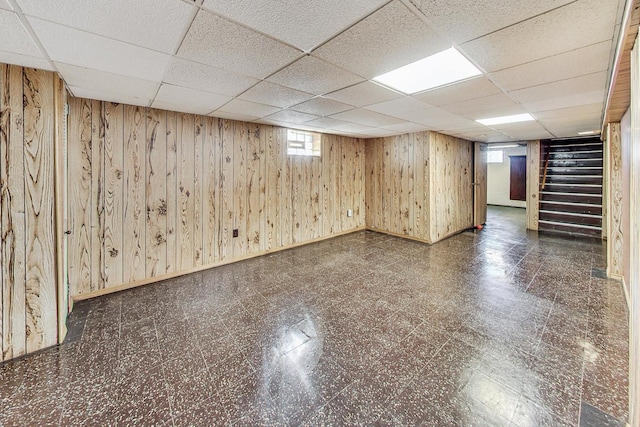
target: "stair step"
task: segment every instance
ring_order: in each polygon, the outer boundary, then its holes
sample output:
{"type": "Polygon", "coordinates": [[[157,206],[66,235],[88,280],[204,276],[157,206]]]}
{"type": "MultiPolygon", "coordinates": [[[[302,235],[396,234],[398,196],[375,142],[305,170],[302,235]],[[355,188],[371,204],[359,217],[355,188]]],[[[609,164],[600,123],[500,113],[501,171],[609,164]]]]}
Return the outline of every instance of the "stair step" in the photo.
{"type": "Polygon", "coordinates": [[[567,193],[592,194],[602,194],[602,185],[580,184],[572,184],[574,185],[565,184],[551,183],[547,182],[542,190],[542,191],[546,192],[567,193]]]}
{"type": "Polygon", "coordinates": [[[549,211],[539,210],[539,218],[542,220],[580,225],[601,227],[602,220],[601,215],[592,215],[571,213],[554,211],[549,211]]]}
{"type": "Polygon", "coordinates": [[[559,222],[551,221],[539,220],[539,231],[552,231],[572,234],[573,235],[581,235],[597,237],[601,237],[602,230],[601,227],[575,225],[559,222]]]}
{"type": "Polygon", "coordinates": [[[548,211],[564,212],[578,214],[597,215],[601,217],[602,211],[602,206],[597,204],[579,203],[574,203],[562,201],[550,201],[542,200],[540,203],[541,210],[548,211]]]}
{"type": "Polygon", "coordinates": [[[568,185],[602,185],[602,175],[550,175],[548,174],[546,178],[546,184],[554,184],[556,183],[568,185]]]}
{"type": "Polygon", "coordinates": [[[602,201],[602,196],[599,194],[571,193],[563,192],[551,192],[544,191],[540,192],[540,202],[571,202],[588,204],[601,205],[602,201]]]}
{"type": "Polygon", "coordinates": [[[551,152],[563,152],[586,151],[595,151],[602,150],[602,142],[598,143],[582,143],[560,144],[551,144],[549,147],[551,152]]]}
{"type": "MultiPolygon", "coordinates": [[[[602,167],[603,161],[601,158],[596,158],[594,159],[580,159],[576,160],[564,159],[550,159],[547,167],[602,167]]],[[[544,169],[544,162],[542,162],[541,169],[544,169]]]]}
{"type": "Polygon", "coordinates": [[[602,151],[586,151],[582,152],[555,152],[550,153],[550,160],[568,160],[591,159],[602,159],[602,151]]]}
{"type": "Polygon", "coordinates": [[[556,175],[580,175],[582,176],[587,175],[598,176],[602,176],[603,167],[548,167],[547,170],[547,176],[556,175]]]}

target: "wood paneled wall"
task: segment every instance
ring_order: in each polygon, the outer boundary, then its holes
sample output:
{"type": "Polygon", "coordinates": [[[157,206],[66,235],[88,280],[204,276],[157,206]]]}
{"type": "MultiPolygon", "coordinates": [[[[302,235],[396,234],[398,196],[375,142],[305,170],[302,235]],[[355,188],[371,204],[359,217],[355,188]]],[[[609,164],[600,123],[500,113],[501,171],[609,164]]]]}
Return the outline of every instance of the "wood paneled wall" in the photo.
{"type": "Polygon", "coordinates": [[[540,163],[541,144],[539,140],[527,141],[527,151],[526,155],[527,159],[526,198],[527,229],[534,230],[538,230],[540,190],[540,175],[541,161],[540,163]]]}
{"type": "Polygon", "coordinates": [[[607,128],[607,135],[605,143],[606,159],[605,167],[607,178],[604,182],[606,189],[606,196],[605,203],[607,207],[608,215],[603,227],[607,229],[607,272],[608,276],[621,281],[623,277],[623,255],[624,251],[623,244],[622,221],[623,194],[622,157],[622,147],[621,140],[620,123],[610,123],[607,128]]]}
{"type": "Polygon", "coordinates": [[[473,143],[468,141],[432,132],[420,132],[391,137],[366,140],[366,216],[368,228],[432,243],[472,226],[473,218],[473,192],[472,188],[473,170],[473,143]]]}
{"type": "Polygon", "coordinates": [[[6,360],[56,344],[58,339],[56,243],[54,201],[55,179],[54,161],[56,128],[55,121],[57,92],[63,89],[54,73],[15,66],[0,64],[0,229],[1,233],[0,256],[0,337],[1,360],[6,360]]]}
{"type": "Polygon", "coordinates": [[[630,403],[629,424],[634,427],[640,426],[640,261],[640,210],[640,163],[640,47],[638,43],[640,37],[636,37],[636,41],[631,56],[632,65],[631,70],[632,81],[631,88],[631,107],[630,176],[630,231],[629,235],[630,251],[630,278],[629,282],[630,298],[630,361],[629,384],[630,403]]]}
{"type": "Polygon", "coordinates": [[[287,129],[282,128],[76,98],[70,100],[68,219],[71,231],[69,250],[69,278],[72,296],[98,295],[103,291],[191,271],[354,230],[364,227],[364,140],[328,135],[322,135],[322,157],[288,156],[286,152],[287,129]],[[239,229],[239,237],[232,238],[233,229],[239,229]],[[346,217],[347,209],[353,209],[353,217],[346,217]]]}
{"type": "Polygon", "coordinates": [[[431,131],[430,164],[430,173],[431,241],[435,242],[473,226],[473,143],[463,139],[437,133],[431,131]]]}

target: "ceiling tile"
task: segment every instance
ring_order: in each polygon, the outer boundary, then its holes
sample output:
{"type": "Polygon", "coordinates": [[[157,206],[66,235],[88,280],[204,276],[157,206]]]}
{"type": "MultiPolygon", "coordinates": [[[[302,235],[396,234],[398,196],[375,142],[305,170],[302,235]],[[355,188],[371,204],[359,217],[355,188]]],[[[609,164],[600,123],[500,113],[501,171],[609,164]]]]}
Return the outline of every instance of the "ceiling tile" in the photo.
{"type": "Polygon", "coordinates": [[[529,140],[550,139],[555,137],[555,135],[543,129],[538,131],[518,131],[508,132],[504,131],[507,135],[511,136],[512,140],[526,141],[529,140]]]}
{"type": "Polygon", "coordinates": [[[600,91],[605,89],[607,81],[607,74],[605,71],[550,83],[513,91],[508,94],[516,101],[524,104],[539,101],[543,101],[547,99],[558,98],[587,92],[600,91]]]}
{"type": "Polygon", "coordinates": [[[260,118],[259,117],[250,115],[246,115],[237,113],[231,113],[222,111],[219,109],[212,113],[208,114],[209,116],[219,118],[239,121],[244,122],[252,122],[260,118]]]}
{"type": "Polygon", "coordinates": [[[536,112],[535,117],[540,121],[544,123],[558,123],[567,120],[589,118],[601,114],[603,106],[602,102],[595,103],[577,106],[551,110],[536,112]]]}
{"type": "Polygon", "coordinates": [[[313,55],[367,78],[372,78],[399,67],[416,61],[449,48],[450,44],[441,38],[431,28],[400,2],[396,0],[385,6],[328,42],[315,51],[313,55]]]}
{"type": "Polygon", "coordinates": [[[467,120],[444,110],[438,107],[429,107],[422,109],[403,113],[403,118],[414,122],[426,125],[433,129],[443,130],[449,128],[449,126],[464,126],[469,123],[467,120]]]}
{"type": "Polygon", "coordinates": [[[359,107],[403,97],[403,95],[371,82],[366,81],[350,87],[333,92],[324,96],[324,97],[353,105],[359,107]]]}
{"type": "Polygon", "coordinates": [[[450,39],[457,43],[465,42],[498,30],[571,2],[572,0],[542,0],[522,2],[510,1],[480,0],[442,0],[438,1],[428,0],[410,0],[428,19],[431,23],[446,34],[450,39]]]}
{"type": "Polygon", "coordinates": [[[242,94],[239,98],[249,101],[286,108],[300,103],[315,97],[311,94],[299,91],[264,81],[242,94]]]}
{"type": "Polygon", "coordinates": [[[492,72],[590,45],[612,39],[618,2],[597,0],[579,0],[544,14],[464,44],[460,48],[488,72],[492,72]]]}
{"type": "Polygon", "coordinates": [[[523,107],[528,111],[535,114],[539,111],[546,111],[595,103],[600,100],[603,107],[606,91],[603,89],[598,91],[586,92],[576,94],[543,99],[539,101],[535,101],[522,104],[523,107]]]}
{"type": "Polygon", "coordinates": [[[369,126],[379,127],[402,123],[403,120],[381,114],[371,111],[358,108],[333,115],[330,117],[337,119],[369,126]]]}
{"type": "Polygon", "coordinates": [[[499,71],[490,75],[491,79],[503,89],[509,91],[530,87],[607,70],[612,46],[612,41],[605,41],[596,44],[568,52],[499,71]]]}
{"type": "Polygon", "coordinates": [[[103,95],[100,99],[107,100],[112,100],[107,96],[112,96],[113,99],[137,99],[136,105],[148,105],[155,96],[159,86],[159,83],[134,78],[75,66],[61,63],[54,63],[57,69],[67,84],[76,88],[99,93],[103,95]]]}
{"type": "Polygon", "coordinates": [[[431,130],[428,126],[421,124],[410,122],[406,122],[402,123],[388,126],[384,126],[384,128],[398,132],[405,133],[417,132],[431,130]]]}
{"type": "Polygon", "coordinates": [[[363,137],[383,137],[394,136],[402,133],[400,133],[400,132],[385,128],[373,128],[375,129],[367,130],[363,130],[359,132],[358,133],[363,137]]]}
{"type": "Polygon", "coordinates": [[[599,130],[601,128],[599,119],[584,119],[582,120],[574,120],[570,122],[562,124],[552,125],[546,125],[547,129],[551,132],[557,137],[562,137],[577,136],[579,132],[599,130]]]}
{"type": "Polygon", "coordinates": [[[0,9],[9,10],[11,11],[12,9],[6,0],[0,0],[0,9]]]}
{"type": "Polygon", "coordinates": [[[80,1],[60,1],[18,0],[19,5],[25,14],[68,26],[166,53],[173,54],[185,29],[197,8],[182,1],[170,0],[102,0],[80,1]]]}
{"type": "Polygon", "coordinates": [[[197,114],[208,114],[221,106],[231,100],[231,97],[215,94],[200,91],[166,84],[162,84],[154,101],[153,106],[159,108],[165,108],[164,105],[173,105],[183,107],[177,110],[180,111],[191,112],[197,114]]]}
{"type": "Polygon", "coordinates": [[[318,127],[318,128],[331,129],[335,129],[341,126],[348,124],[348,122],[327,117],[323,117],[318,119],[307,122],[306,124],[318,127]]]}
{"type": "Polygon", "coordinates": [[[317,46],[384,4],[389,0],[351,0],[347,2],[340,0],[325,0],[318,2],[310,2],[306,0],[290,0],[286,1],[258,0],[252,1],[249,7],[244,1],[212,0],[207,0],[203,3],[204,7],[228,18],[307,51],[317,46]]]}
{"type": "Polygon", "coordinates": [[[231,96],[235,96],[243,92],[252,86],[259,82],[259,80],[229,71],[223,70],[206,65],[178,58],[175,58],[171,64],[165,75],[164,82],[175,85],[231,96]]]}
{"type": "Polygon", "coordinates": [[[431,105],[436,106],[443,106],[488,96],[500,93],[502,91],[489,80],[485,77],[479,77],[456,83],[443,87],[413,95],[414,98],[431,105]]]}
{"type": "Polygon", "coordinates": [[[403,117],[403,114],[410,111],[414,111],[429,108],[429,106],[409,96],[404,96],[400,98],[371,105],[364,107],[365,109],[374,111],[394,117],[403,117]]]}
{"type": "Polygon", "coordinates": [[[128,94],[115,94],[111,92],[103,92],[89,88],[80,87],[76,87],[69,85],[69,89],[73,96],[89,99],[99,100],[124,104],[142,106],[144,107],[149,105],[150,100],[126,95],[128,94]]]}
{"type": "Polygon", "coordinates": [[[510,135],[514,134],[518,132],[541,132],[545,130],[542,124],[536,121],[527,121],[529,122],[511,123],[506,123],[504,124],[487,126],[488,128],[510,135]]]}
{"type": "Polygon", "coordinates": [[[510,141],[511,138],[505,135],[495,131],[488,129],[483,130],[485,131],[477,131],[458,133],[457,132],[447,133],[454,136],[459,138],[464,139],[471,141],[486,142],[499,142],[510,141]]]}
{"type": "Polygon", "coordinates": [[[376,129],[376,127],[355,123],[347,123],[347,124],[336,127],[335,130],[339,130],[341,132],[353,133],[358,134],[361,132],[366,131],[371,131],[376,129]]]}
{"type": "Polygon", "coordinates": [[[305,56],[267,79],[268,81],[299,90],[317,95],[325,94],[363,81],[363,79],[347,71],[311,56],[305,56]]]}
{"type": "Polygon", "coordinates": [[[506,94],[500,93],[501,94],[492,95],[467,101],[457,103],[440,107],[443,109],[452,113],[476,120],[476,119],[494,116],[495,110],[501,110],[505,114],[495,114],[497,116],[524,112],[522,108],[519,106],[510,98],[506,94]]]}
{"type": "Polygon", "coordinates": [[[29,18],[30,23],[51,59],[55,61],[78,66],[137,78],[152,81],[160,81],[171,57],[167,55],[118,41],[33,18],[29,18]]]}
{"type": "Polygon", "coordinates": [[[321,97],[317,97],[310,100],[294,106],[290,109],[297,111],[321,116],[325,116],[353,109],[353,106],[321,97]]]}
{"type": "Polygon", "coordinates": [[[201,10],[197,15],[180,48],[178,54],[181,57],[213,66],[258,78],[264,78],[295,60],[302,52],[211,13],[201,10]]]}
{"type": "Polygon", "coordinates": [[[151,106],[153,108],[171,111],[187,113],[201,115],[206,115],[210,113],[209,109],[205,107],[201,107],[193,105],[187,105],[161,101],[154,100],[151,106]]]}
{"type": "Polygon", "coordinates": [[[291,123],[305,123],[320,117],[316,115],[303,113],[290,110],[283,110],[268,116],[267,119],[286,122],[291,123]]]}
{"type": "Polygon", "coordinates": [[[52,66],[49,61],[43,58],[34,57],[23,55],[18,54],[10,52],[5,52],[0,49],[0,63],[11,64],[32,68],[36,68],[45,70],[54,71],[52,66]]]}
{"type": "Polygon", "coordinates": [[[36,44],[35,44],[15,13],[3,10],[0,10],[0,39],[2,42],[0,46],[0,50],[7,52],[33,57],[43,58],[41,53],[36,44]]]}
{"type": "Polygon", "coordinates": [[[213,114],[215,115],[219,112],[230,114],[242,115],[248,117],[253,117],[253,120],[270,115],[280,110],[278,107],[246,101],[239,99],[234,99],[223,106],[213,114]]]}

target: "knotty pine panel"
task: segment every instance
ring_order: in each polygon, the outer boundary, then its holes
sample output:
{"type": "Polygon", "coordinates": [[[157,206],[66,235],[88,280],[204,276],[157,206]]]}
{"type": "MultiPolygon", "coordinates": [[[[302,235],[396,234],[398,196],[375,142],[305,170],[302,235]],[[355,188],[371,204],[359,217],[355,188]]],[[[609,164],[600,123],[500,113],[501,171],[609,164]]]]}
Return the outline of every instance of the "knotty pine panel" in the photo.
{"type": "Polygon", "coordinates": [[[122,104],[104,103],[104,128],[105,132],[104,143],[104,208],[104,244],[103,248],[104,254],[104,283],[107,287],[123,282],[123,237],[122,230],[124,182],[123,178],[124,162],[124,144],[123,140],[124,118],[124,108],[122,104]]]}
{"type": "MultiPolygon", "coordinates": [[[[53,73],[15,66],[0,64],[0,331],[0,360],[8,360],[58,343],[58,307],[56,253],[59,237],[56,232],[54,193],[56,176],[56,122],[63,117],[57,101],[61,96],[62,86],[53,73]]],[[[85,255],[84,260],[90,269],[90,259],[85,255]]]]}
{"type": "Polygon", "coordinates": [[[538,230],[539,222],[540,181],[541,151],[541,144],[539,140],[527,142],[527,178],[526,182],[527,190],[526,211],[527,219],[527,229],[534,230],[538,230]]]}
{"type": "Polygon", "coordinates": [[[360,228],[365,227],[365,140],[323,134],[322,159],[287,155],[287,130],[283,128],[75,98],[71,100],[70,157],[76,170],[69,172],[82,179],[69,180],[70,201],[68,207],[74,252],[69,256],[71,293],[75,298],[100,294],[125,287],[191,271],[360,228]],[[103,129],[92,133],[92,124],[99,124],[103,129]],[[239,229],[239,237],[232,238],[232,229],[239,229]],[[104,277],[99,289],[94,278],[104,277]],[[347,217],[346,209],[353,209],[353,217],[347,217]],[[99,240],[93,243],[92,229],[99,240]]]}
{"type": "MultiPolygon", "coordinates": [[[[123,268],[124,280],[128,282],[142,279],[146,277],[145,262],[146,236],[145,225],[146,207],[145,182],[146,114],[144,107],[132,106],[125,106],[124,135],[124,148],[125,152],[124,173],[125,181],[123,230],[124,240],[123,268]]],[[[92,277],[98,275],[101,271],[92,271],[92,277]]],[[[99,250],[100,246],[92,245],[92,250],[99,250]]],[[[90,227],[97,227],[100,225],[92,223],[90,227]]]]}
{"type": "Polygon", "coordinates": [[[26,245],[26,320],[27,352],[29,353],[57,344],[57,295],[55,257],[56,246],[54,228],[54,161],[54,82],[55,76],[50,72],[24,68],[23,73],[24,145],[24,158],[26,245]]]}
{"type": "Polygon", "coordinates": [[[430,204],[431,232],[431,241],[435,242],[472,226],[473,222],[473,143],[462,139],[437,133],[430,132],[430,186],[431,200],[430,204]]]}
{"type": "Polygon", "coordinates": [[[165,111],[150,109],[146,113],[146,148],[145,152],[146,168],[146,277],[154,277],[166,274],[167,264],[167,193],[166,189],[167,181],[167,134],[166,129],[167,123],[165,111]]]}
{"type": "Polygon", "coordinates": [[[623,188],[622,151],[621,126],[620,123],[609,123],[607,129],[606,145],[607,155],[605,158],[608,164],[605,165],[608,177],[605,183],[607,187],[605,203],[608,213],[607,219],[608,223],[603,223],[608,230],[607,243],[607,275],[618,280],[623,280],[623,272],[624,240],[622,219],[623,213],[623,199],[624,195],[623,188]]]}
{"type": "Polygon", "coordinates": [[[367,208],[366,223],[368,228],[432,243],[471,226],[473,210],[472,195],[472,142],[431,132],[421,132],[391,137],[366,140],[366,160],[367,198],[367,208]]]}
{"type": "Polygon", "coordinates": [[[92,278],[92,286],[101,290],[104,286],[104,271],[99,268],[103,263],[104,250],[98,249],[104,245],[104,199],[100,194],[104,187],[104,146],[104,127],[103,123],[104,115],[102,111],[103,105],[100,101],[93,100],[91,103],[91,208],[91,224],[93,224],[90,230],[91,246],[91,271],[96,273],[92,278]],[[95,250],[93,246],[99,246],[95,250]]]}

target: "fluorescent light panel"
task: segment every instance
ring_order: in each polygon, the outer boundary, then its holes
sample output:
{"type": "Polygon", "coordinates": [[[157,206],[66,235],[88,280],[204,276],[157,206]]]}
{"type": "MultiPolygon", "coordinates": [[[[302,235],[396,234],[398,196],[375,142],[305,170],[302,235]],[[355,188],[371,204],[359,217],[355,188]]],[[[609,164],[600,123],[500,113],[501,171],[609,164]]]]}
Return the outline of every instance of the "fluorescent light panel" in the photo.
{"type": "Polygon", "coordinates": [[[488,149],[499,149],[512,148],[519,147],[519,145],[517,144],[510,144],[508,145],[498,145],[494,146],[490,145],[489,144],[488,149]]]}
{"type": "Polygon", "coordinates": [[[480,75],[482,72],[454,48],[451,48],[384,74],[373,78],[374,81],[407,94],[411,94],[423,91],[480,75]]]}
{"type": "Polygon", "coordinates": [[[525,114],[519,114],[515,115],[505,116],[483,119],[476,120],[476,122],[480,123],[487,126],[497,125],[502,124],[522,122],[535,120],[535,118],[526,112],[525,114]]]}
{"type": "Polygon", "coordinates": [[[585,131],[583,132],[578,132],[578,135],[593,135],[601,133],[598,131],[585,131]]]}

